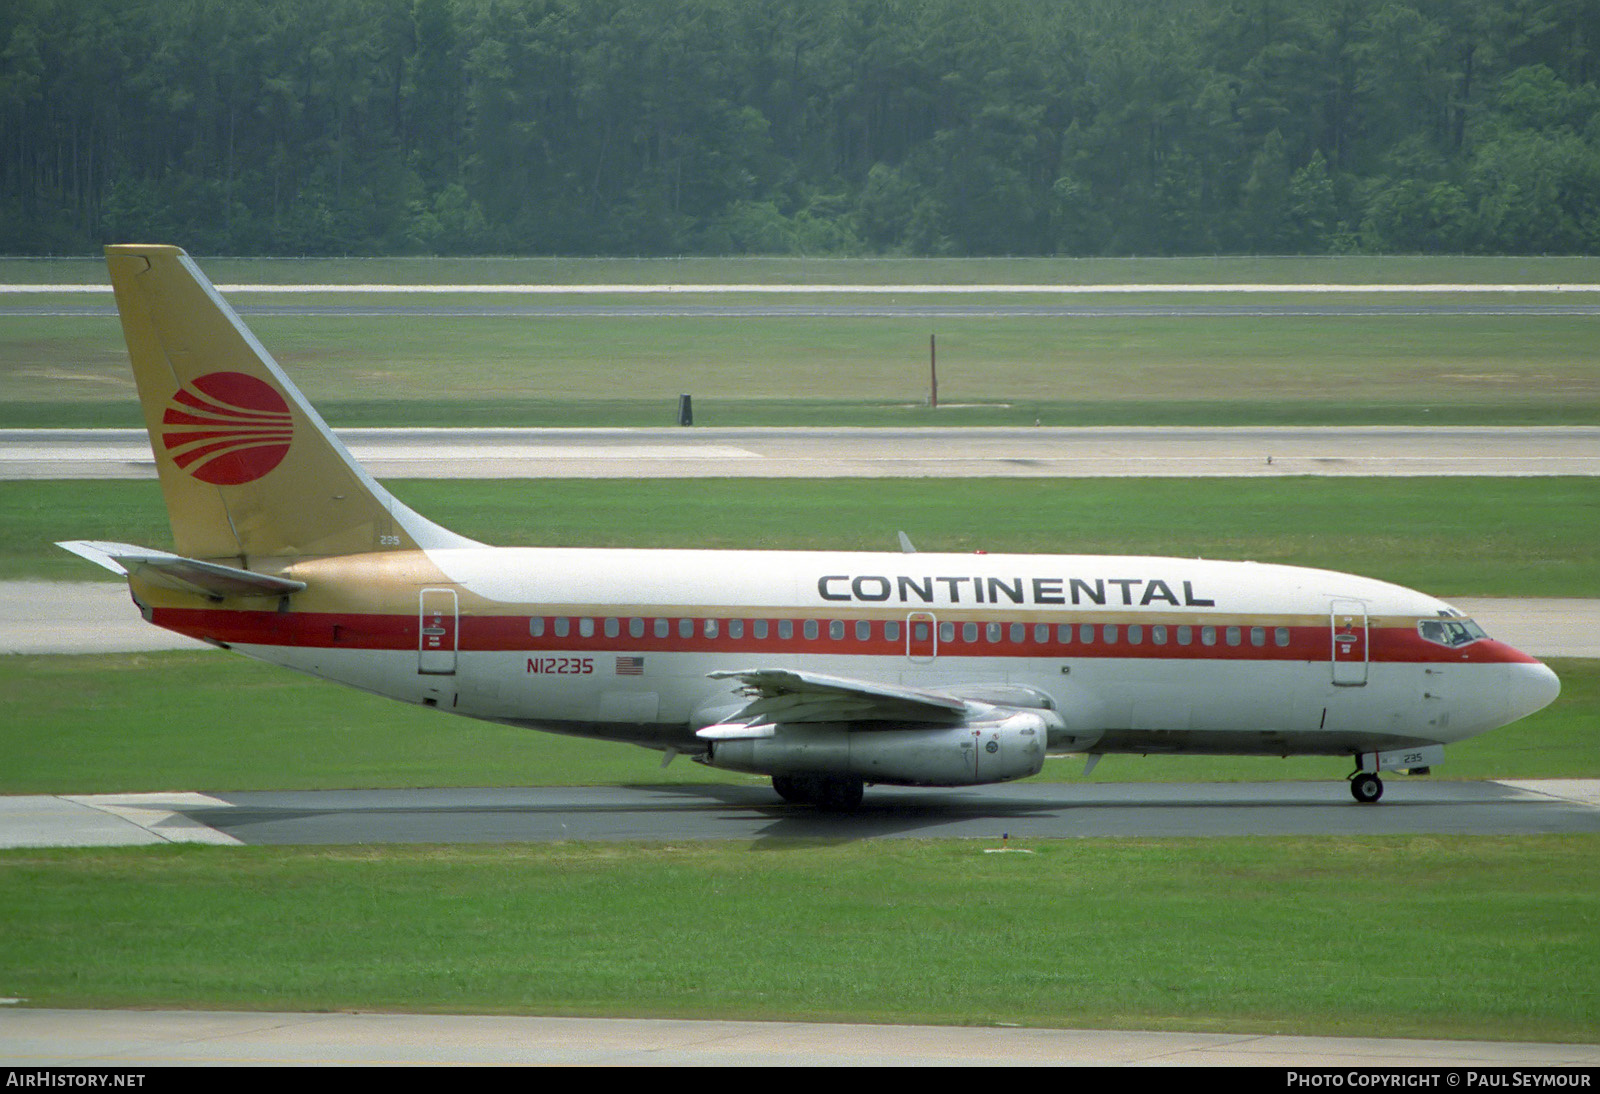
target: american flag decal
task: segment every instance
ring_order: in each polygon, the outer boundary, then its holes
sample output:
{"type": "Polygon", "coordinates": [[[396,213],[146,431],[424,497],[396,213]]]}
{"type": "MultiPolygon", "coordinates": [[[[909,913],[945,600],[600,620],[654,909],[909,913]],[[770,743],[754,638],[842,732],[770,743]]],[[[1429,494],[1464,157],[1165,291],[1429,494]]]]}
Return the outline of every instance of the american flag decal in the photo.
{"type": "Polygon", "coordinates": [[[618,656],[615,660],[615,671],[617,675],[642,676],[644,669],[644,658],[640,656],[618,656]]]}

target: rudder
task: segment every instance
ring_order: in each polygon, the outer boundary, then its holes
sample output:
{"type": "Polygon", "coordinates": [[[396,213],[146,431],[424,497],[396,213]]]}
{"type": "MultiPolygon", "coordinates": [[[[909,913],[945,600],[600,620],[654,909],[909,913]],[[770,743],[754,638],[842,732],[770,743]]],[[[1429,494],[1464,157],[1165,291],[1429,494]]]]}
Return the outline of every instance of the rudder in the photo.
{"type": "Polygon", "coordinates": [[[476,545],[417,515],[392,496],[362,468],[189,257],[178,247],[162,245],[118,245],[105,248],[112,283],[178,553],[199,559],[237,559],[247,568],[257,561],[410,549],[476,545]]]}

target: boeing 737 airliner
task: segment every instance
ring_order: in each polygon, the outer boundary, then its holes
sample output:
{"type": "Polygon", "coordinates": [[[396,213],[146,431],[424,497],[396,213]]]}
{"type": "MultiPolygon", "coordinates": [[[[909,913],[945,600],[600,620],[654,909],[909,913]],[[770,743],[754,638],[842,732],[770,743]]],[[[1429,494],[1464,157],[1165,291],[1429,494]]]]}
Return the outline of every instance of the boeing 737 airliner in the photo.
{"type": "Polygon", "coordinates": [[[770,778],[783,799],[843,810],[859,804],[866,783],[955,787],[1035,776],[1051,754],[1160,753],[1347,756],[1355,799],[1372,803],[1382,794],[1379,771],[1436,765],[1445,745],[1509,723],[1548,705],[1560,691],[1555,674],[1533,658],[1493,639],[1446,603],[1406,588],[1347,574],[1277,565],[1155,557],[493,548],[445,530],[400,503],[358,464],[187,255],[173,246],[109,246],[109,269],[172,528],[173,553],[119,543],[74,541],[61,546],[128,577],[134,602],[149,622],[264,661],[444,711],[528,728],[623,741],[770,778]]]}

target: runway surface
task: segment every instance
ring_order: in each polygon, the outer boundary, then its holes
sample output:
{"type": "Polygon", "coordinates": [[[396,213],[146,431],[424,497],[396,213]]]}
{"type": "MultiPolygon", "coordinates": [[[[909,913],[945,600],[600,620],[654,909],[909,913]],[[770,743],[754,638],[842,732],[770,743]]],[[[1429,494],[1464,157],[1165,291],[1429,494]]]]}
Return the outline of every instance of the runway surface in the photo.
{"type": "Polygon", "coordinates": [[[1186,784],[1085,782],[1035,782],[952,789],[871,788],[857,813],[833,814],[781,802],[766,782],[639,786],[225,792],[0,797],[0,846],[103,846],[193,842],[258,845],[351,845],[430,843],[517,843],[567,841],[763,841],[925,838],[983,840],[996,852],[1025,852],[1030,841],[1070,838],[1173,838],[1247,836],[1521,835],[1600,832],[1600,780],[1453,781],[1392,775],[1381,803],[1356,804],[1342,781],[1186,784]]]}
{"type": "MultiPolygon", "coordinates": [[[[935,477],[1219,477],[1487,475],[1491,476],[1600,475],[1600,426],[1561,427],[1083,427],[988,427],[955,429],[815,428],[500,429],[352,429],[337,431],[352,453],[377,477],[454,478],[935,477]]],[[[148,479],[156,476],[144,430],[0,429],[0,479],[148,479]]]]}
{"type": "Polygon", "coordinates": [[[1600,1064],[1600,1046],[1232,1034],[755,1022],[340,1013],[0,1010],[0,1058],[10,1067],[64,1066],[110,1068],[123,1072],[168,1065],[288,1065],[849,1066],[1108,1066],[1398,1068],[1592,1068],[1600,1064]]]}

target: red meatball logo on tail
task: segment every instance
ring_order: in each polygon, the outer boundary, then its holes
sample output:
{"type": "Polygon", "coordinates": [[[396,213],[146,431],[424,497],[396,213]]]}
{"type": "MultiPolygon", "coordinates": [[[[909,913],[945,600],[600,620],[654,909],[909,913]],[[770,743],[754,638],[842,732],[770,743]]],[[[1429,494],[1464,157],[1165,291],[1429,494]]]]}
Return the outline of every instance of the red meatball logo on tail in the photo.
{"type": "Polygon", "coordinates": [[[173,394],[163,417],[162,441],[177,465],[202,481],[217,485],[239,485],[255,481],[276,468],[288,452],[292,436],[292,420],[285,399],[267,383],[243,373],[216,372],[197,378],[173,394]]]}

